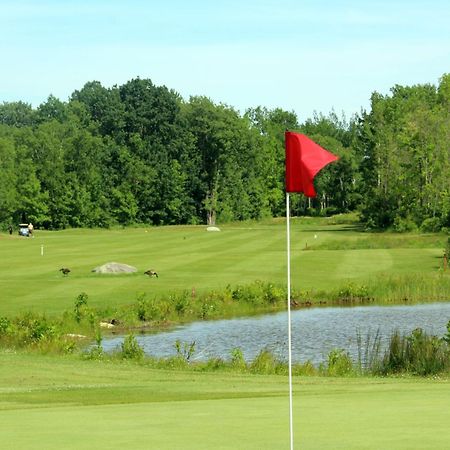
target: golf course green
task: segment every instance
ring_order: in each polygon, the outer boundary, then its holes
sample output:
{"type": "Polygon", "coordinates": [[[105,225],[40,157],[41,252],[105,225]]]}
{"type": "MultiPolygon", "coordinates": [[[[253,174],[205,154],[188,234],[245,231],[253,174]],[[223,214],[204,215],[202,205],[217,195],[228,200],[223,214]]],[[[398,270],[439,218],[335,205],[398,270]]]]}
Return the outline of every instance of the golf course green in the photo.
{"type": "MultiPolygon", "coordinates": [[[[0,425],[1,447],[9,450],[50,449],[118,449],[122,448],[145,449],[289,449],[289,419],[287,378],[282,376],[245,375],[233,373],[202,373],[148,369],[133,363],[123,364],[100,361],[81,361],[73,356],[57,358],[39,355],[0,352],[0,425]]],[[[319,378],[297,376],[294,380],[294,426],[295,448],[306,449],[379,450],[448,449],[450,414],[450,381],[435,379],[319,378]]]]}
{"type": "MultiPolygon", "coordinates": [[[[78,355],[50,355],[2,347],[0,354],[0,449],[54,449],[280,449],[289,448],[289,405],[287,377],[279,375],[257,375],[226,370],[211,372],[151,368],[143,362],[110,359],[84,360],[78,355]]],[[[223,225],[220,232],[207,232],[205,226],[182,226],[92,230],[36,231],[33,239],[0,234],[0,317],[13,317],[29,311],[54,316],[73,310],[74,299],[82,292],[88,293],[90,306],[98,308],[122,307],[134,303],[141,294],[156,297],[183,290],[205,292],[261,281],[284,285],[286,276],[286,236],[284,220],[269,220],[262,222],[223,225]],[[128,264],[138,268],[137,273],[121,275],[92,273],[93,268],[112,261],[128,264]],[[157,271],[159,278],[151,278],[143,274],[148,268],[157,271]],[[58,270],[63,267],[71,268],[67,277],[58,270]]],[[[295,448],[360,450],[447,449],[450,441],[450,382],[449,378],[389,377],[312,377],[294,376],[294,414],[295,448]]],[[[366,286],[370,294],[381,301],[401,301],[402,296],[415,301],[450,300],[450,275],[442,269],[442,256],[447,237],[443,235],[365,234],[356,224],[330,219],[294,219],[291,224],[292,268],[292,286],[299,291],[326,293],[347,286],[366,286]]]]}

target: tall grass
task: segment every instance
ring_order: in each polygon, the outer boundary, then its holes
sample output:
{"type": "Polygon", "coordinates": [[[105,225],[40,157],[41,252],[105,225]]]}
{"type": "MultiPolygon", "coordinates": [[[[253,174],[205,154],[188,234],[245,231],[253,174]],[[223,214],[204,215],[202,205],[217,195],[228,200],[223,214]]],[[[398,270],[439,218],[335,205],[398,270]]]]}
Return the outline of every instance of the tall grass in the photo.
{"type": "Polygon", "coordinates": [[[391,275],[387,274],[379,275],[372,280],[368,280],[367,287],[370,295],[378,303],[420,302],[427,301],[448,301],[450,298],[450,274],[439,272],[434,275],[410,274],[401,274],[391,275]]]}
{"type": "Polygon", "coordinates": [[[416,329],[409,335],[400,335],[397,331],[391,336],[388,347],[385,352],[382,358],[377,360],[367,369],[372,373],[378,375],[384,375],[404,373],[409,373],[414,375],[425,376],[448,372],[450,371],[450,347],[445,339],[427,334],[420,329],[416,329]]]}

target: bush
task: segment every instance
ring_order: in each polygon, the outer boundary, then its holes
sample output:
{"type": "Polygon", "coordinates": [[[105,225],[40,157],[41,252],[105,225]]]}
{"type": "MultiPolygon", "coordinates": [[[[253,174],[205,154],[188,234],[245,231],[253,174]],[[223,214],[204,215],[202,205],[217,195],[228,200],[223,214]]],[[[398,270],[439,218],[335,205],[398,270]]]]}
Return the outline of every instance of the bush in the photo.
{"type": "Polygon", "coordinates": [[[363,285],[359,285],[352,283],[350,283],[345,286],[339,289],[337,293],[337,300],[344,302],[349,303],[357,301],[364,301],[369,300],[369,291],[367,286],[363,285]]]}
{"type": "Polygon", "coordinates": [[[124,359],[142,359],[144,356],[144,351],[139,345],[134,335],[130,333],[130,335],[126,337],[121,345],[121,351],[120,356],[124,359]]]}
{"type": "Polygon", "coordinates": [[[449,260],[450,262],[450,238],[448,238],[447,244],[445,249],[444,252],[444,257],[446,257],[448,262],[449,260]]]}
{"type": "Polygon", "coordinates": [[[274,355],[270,351],[266,350],[262,350],[251,363],[249,367],[250,372],[260,374],[271,374],[282,373],[286,372],[286,367],[276,359],[274,355]]]}
{"type": "Polygon", "coordinates": [[[28,313],[18,319],[16,325],[17,340],[19,345],[27,346],[28,345],[34,344],[40,341],[50,341],[56,338],[58,333],[57,332],[56,325],[49,322],[45,316],[36,316],[30,313],[28,313]]]}
{"type": "Polygon", "coordinates": [[[386,352],[376,371],[384,375],[407,372],[416,375],[424,376],[437,374],[445,371],[450,368],[450,350],[445,338],[441,339],[435,336],[429,336],[419,328],[412,332],[409,336],[401,336],[397,331],[392,335],[386,352]]]}
{"type": "Polygon", "coordinates": [[[169,299],[173,304],[176,312],[178,316],[182,316],[185,314],[189,307],[190,303],[190,298],[187,292],[188,291],[185,291],[179,294],[171,295],[169,299]]]}
{"type": "Polygon", "coordinates": [[[88,299],[88,295],[87,294],[83,292],[83,293],[79,294],[75,301],[74,306],[74,314],[75,320],[80,324],[81,320],[85,314],[88,299]]]}
{"type": "Polygon", "coordinates": [[[223,359],[219,358],[211,358],[213,359],[209,359],[203,367],[204,372],[205,371],[214,371],[224,369],[227,367],[227,364],[223,359]]]}
{"type": "Polygon", "coordinates": [[[327,375],[334,376],[342,376],[350,374],[353,370],[353,364],[349,354],[342,349],[336,349],[331,351],[328,355],[327,367],[326,371],[327,375]]]}
{"type": "Polygon", "coordinates": [[[417,230],[417,226],[414,221],[410,218],[402,218],[397,216],[394,220],[393,227],[394,231],[400,233],[416,231],[417,230]]]}
{"type": "Polygon", "coordinates": [[[9,331],[11,326],[11,322],[5,317],[0,317],[0,335],[4,334],[8,334],[9,331]]]}
{"type": "Polygon", "coordinates": [[[450,366],[448,358],[450,355],[447,350],[449,350],[443,344],[442,340],[435,336],[430,336],[424,333],[422,329],[418,328],[411,333],[411,335],[406,338],[407,342],[407,352],[406,356],[408,361],[408,369],[415,374],[424,376],[425,375],[436,374],[442,372],[445,368],[450,366]]]}
{"type": "Polygon", "coordinates": [[[450,320],[447,324],[447,332],[445,336],[444,334],[443,341],[450,345],[450,320]]]}
{"type": "Polygon", "coordinates": [[[142,322],[151,321],[156,321],[161,319],[161,313],[155,301],[156,300],[146,300],[142,295],[138,300],[136,307],[135,307],[138,320],[142,322]]]}
{"type": "Polygon", "coordinates": [[[242,350],[239,348],[234,348],[231,353],[231,366],[236,369],[243,370],[247,368],[247,365],[245,360],[243,354],[242,350]]]}
{"type": "Polygon", "coordinates": [[[104,359],[105,355],[104,351],[103,351],[102,347],[98,346],[94,346],[87,351],[81,354],[83,359],[92,360],[99,360],[104,359]]]}
{"type": "Polygon", "coordinates": [[[285,302],[287,298],[287,291],[283,288],[277,287],[270,283],[268,283],[262,286],[263,293],[263,297],[266,303],[271,305],[275,305],[282,302],[285,302]]]}
{"type": "Polygon", "coordinates": [[[278,305],[281,301],[283,304],[287,296],[286,289],[283,287],[276,286],[271,283],[268,283],[257,281],[249,285],[237,285],[234,289],[228,288],[231,299],[235,301],[235,302],[244,303],[254,306],[278,305]]]}
{"type": "Polygon", "coordinates": [[[195,341],[194,341],[190,343],[185,342],[183,343],[179,340],[177,339],[174,345],[175,348],[177,353],[177,357],[189,362],[195,351],[195,345],[196,345],[195,341]]]}
{"type": "Polygon", "coordinates": [[[442,224],[440,218],[436,217],[430,217],[432,218],[428,218],[423,221],[420,228],[422,232],[429,233],[439,232],[441,230],[442,224]]]}

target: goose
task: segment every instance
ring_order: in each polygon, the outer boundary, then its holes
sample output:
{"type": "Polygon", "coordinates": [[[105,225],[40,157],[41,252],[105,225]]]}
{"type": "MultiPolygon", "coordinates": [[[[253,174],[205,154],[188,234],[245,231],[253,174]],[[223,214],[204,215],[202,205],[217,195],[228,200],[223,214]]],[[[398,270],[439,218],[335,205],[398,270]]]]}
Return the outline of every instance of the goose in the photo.
{"type": "Polygon", "coordinates": [[[150,277],[154,277],[158,278],[158,273],[154,270],[150,269],[144,272],[144,274],[148,275],[150,277]]]}

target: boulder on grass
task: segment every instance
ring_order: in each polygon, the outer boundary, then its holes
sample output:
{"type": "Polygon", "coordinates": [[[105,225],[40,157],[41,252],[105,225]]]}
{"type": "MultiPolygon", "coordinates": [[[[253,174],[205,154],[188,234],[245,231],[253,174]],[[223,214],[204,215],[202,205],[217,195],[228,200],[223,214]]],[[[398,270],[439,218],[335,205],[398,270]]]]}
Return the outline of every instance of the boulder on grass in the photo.
{"type": "Polygon", "coordinates": [[[111,273],[115,274],[126,273],[130,273],[137,272],[137,268],[134,267],[126,264],[114,262],[110,262],[101,266],[95,267],[97,268],[92,269],[92,272],[104,274],[111,273]]]}

